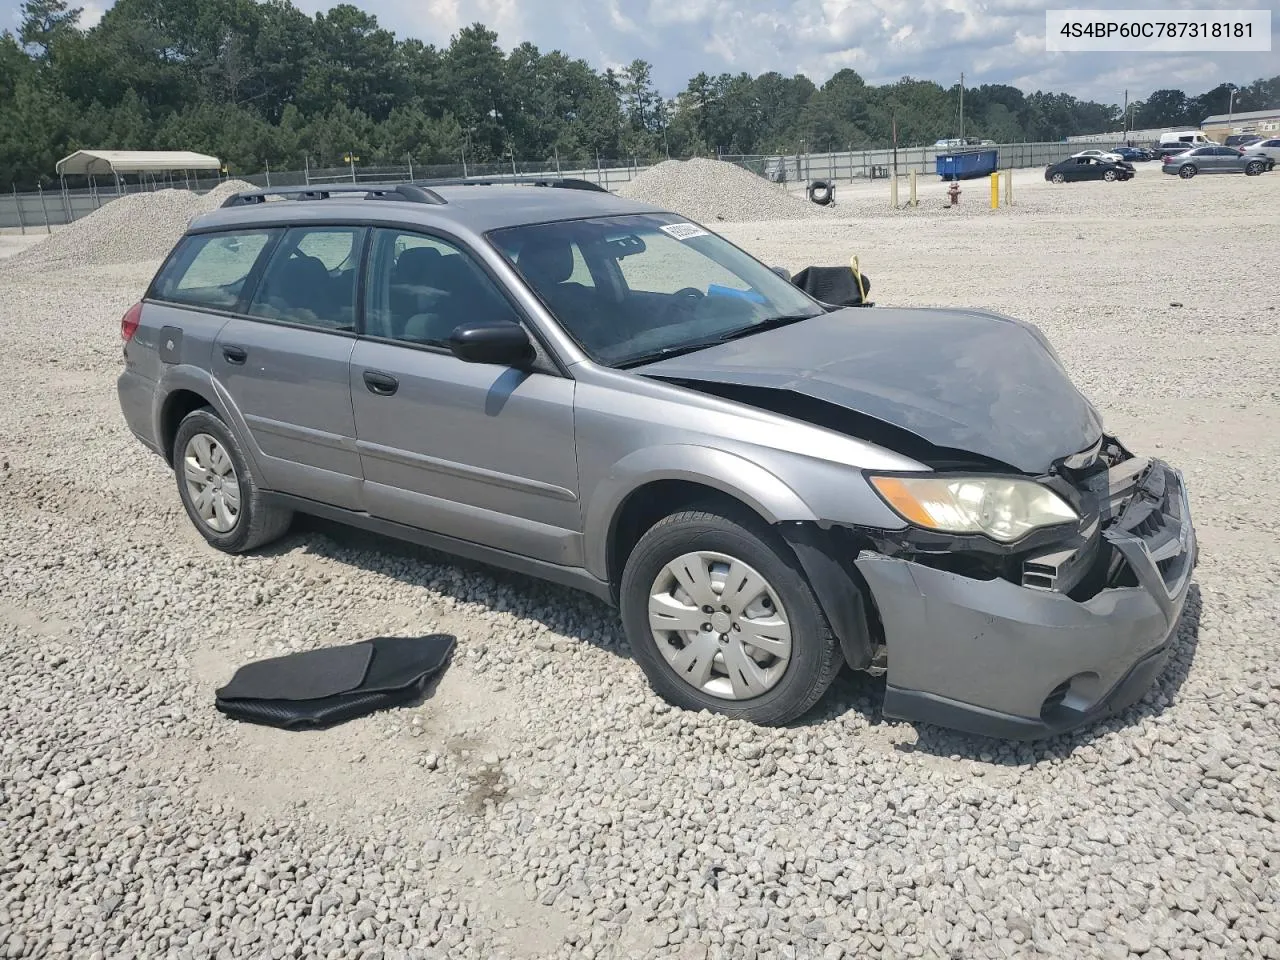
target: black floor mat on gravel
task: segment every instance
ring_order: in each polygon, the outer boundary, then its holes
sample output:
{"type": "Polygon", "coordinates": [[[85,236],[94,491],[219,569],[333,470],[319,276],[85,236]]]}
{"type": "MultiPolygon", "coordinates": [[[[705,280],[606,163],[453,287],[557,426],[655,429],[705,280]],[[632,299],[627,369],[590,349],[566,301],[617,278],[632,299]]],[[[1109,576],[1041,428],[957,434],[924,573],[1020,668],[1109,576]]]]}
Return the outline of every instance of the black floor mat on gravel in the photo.
{"type": "Polygon", "coordinates": [[[415,699],[446,666],[456,645],[456,638],[446,633],[415,637],[379,637],[345,646],[310,650],[249,663],[239,668],[228,683],[216,691],[215,707],[229,718],[284,729],[320,729],[415,699]]]}

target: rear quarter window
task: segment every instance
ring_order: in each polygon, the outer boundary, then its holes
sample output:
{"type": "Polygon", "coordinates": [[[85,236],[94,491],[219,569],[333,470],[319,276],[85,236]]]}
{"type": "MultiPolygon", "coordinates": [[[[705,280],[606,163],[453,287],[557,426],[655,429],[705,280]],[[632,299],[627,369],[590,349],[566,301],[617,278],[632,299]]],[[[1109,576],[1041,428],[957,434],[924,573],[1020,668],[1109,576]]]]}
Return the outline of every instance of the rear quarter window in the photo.
{"type": "Polygon", "coordinates": [[[271,239],[274,232],[266,229],[190,236],[183,240],[174,255],[164,267],[154,283],[151,295],[157,299],[194,306],[225,310],[233,309],[240,300],[245,282],[271,239]]]}

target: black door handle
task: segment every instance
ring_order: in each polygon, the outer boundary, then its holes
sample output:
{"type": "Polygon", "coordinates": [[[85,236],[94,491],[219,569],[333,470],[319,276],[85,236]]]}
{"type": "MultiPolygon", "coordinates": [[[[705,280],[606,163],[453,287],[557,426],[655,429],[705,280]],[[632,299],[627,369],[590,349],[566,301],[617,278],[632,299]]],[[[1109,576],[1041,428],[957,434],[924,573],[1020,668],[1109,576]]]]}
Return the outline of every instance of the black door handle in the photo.
{"type": "Polygon", "coordinates": [[[384,396],[392,396],[398,388],[398,382],[396,378],[374,371],[366,370],[363,374],[364,381],[368,389],[373,393],[384,396]]]}
{"type": "Polygon", "coordinates": [[[228,362],[237,365],[245,363],[247,356],[247,351],[242,347],[231,345],[225,345],[222,349],[223,355],[228,362]]]}

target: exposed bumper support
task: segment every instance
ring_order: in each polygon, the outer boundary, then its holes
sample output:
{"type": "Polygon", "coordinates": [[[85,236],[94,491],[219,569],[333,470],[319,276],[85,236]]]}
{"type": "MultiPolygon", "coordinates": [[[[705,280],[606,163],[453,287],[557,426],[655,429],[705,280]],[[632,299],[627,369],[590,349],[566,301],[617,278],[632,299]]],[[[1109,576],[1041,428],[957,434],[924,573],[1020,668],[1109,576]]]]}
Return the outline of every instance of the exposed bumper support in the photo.
{"type": "Polygon", "coordinates": [[[981,735],[1030,740],[1064,732],[1130,706],[1144,694],[1168,658],[1197,557],[1197,546],[1181,475],[1157,461],[1143,488],[1161,498],[1160,525],[1149,511],[1139,533],[1126,529],[1123,518],[1104,534],[1133,570],[1139,586],[1107,588],[1082,603],[1060,594],[1028,589],[1000,579],[979,580],[867,551],[855,561],[875,599],[885,631],[889,662],[884,713],[894,718],[933,723],[981,735]]]}

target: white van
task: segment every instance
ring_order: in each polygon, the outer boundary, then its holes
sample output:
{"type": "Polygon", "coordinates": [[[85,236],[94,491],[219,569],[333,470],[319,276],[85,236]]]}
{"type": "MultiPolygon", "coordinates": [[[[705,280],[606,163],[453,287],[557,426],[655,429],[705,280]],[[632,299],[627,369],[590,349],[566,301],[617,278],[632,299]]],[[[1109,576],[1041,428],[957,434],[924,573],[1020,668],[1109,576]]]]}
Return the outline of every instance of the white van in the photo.
{"type": "Polygon", "coordinates": [[[1196,130],[1177,131],[1162,133],[1159,142],[1160,147],[1177,146],[1184,144],[1189,148],[1207,145],[1220,145],[1215,141],[1209,139],[1202,131],[1196,130]]]}

